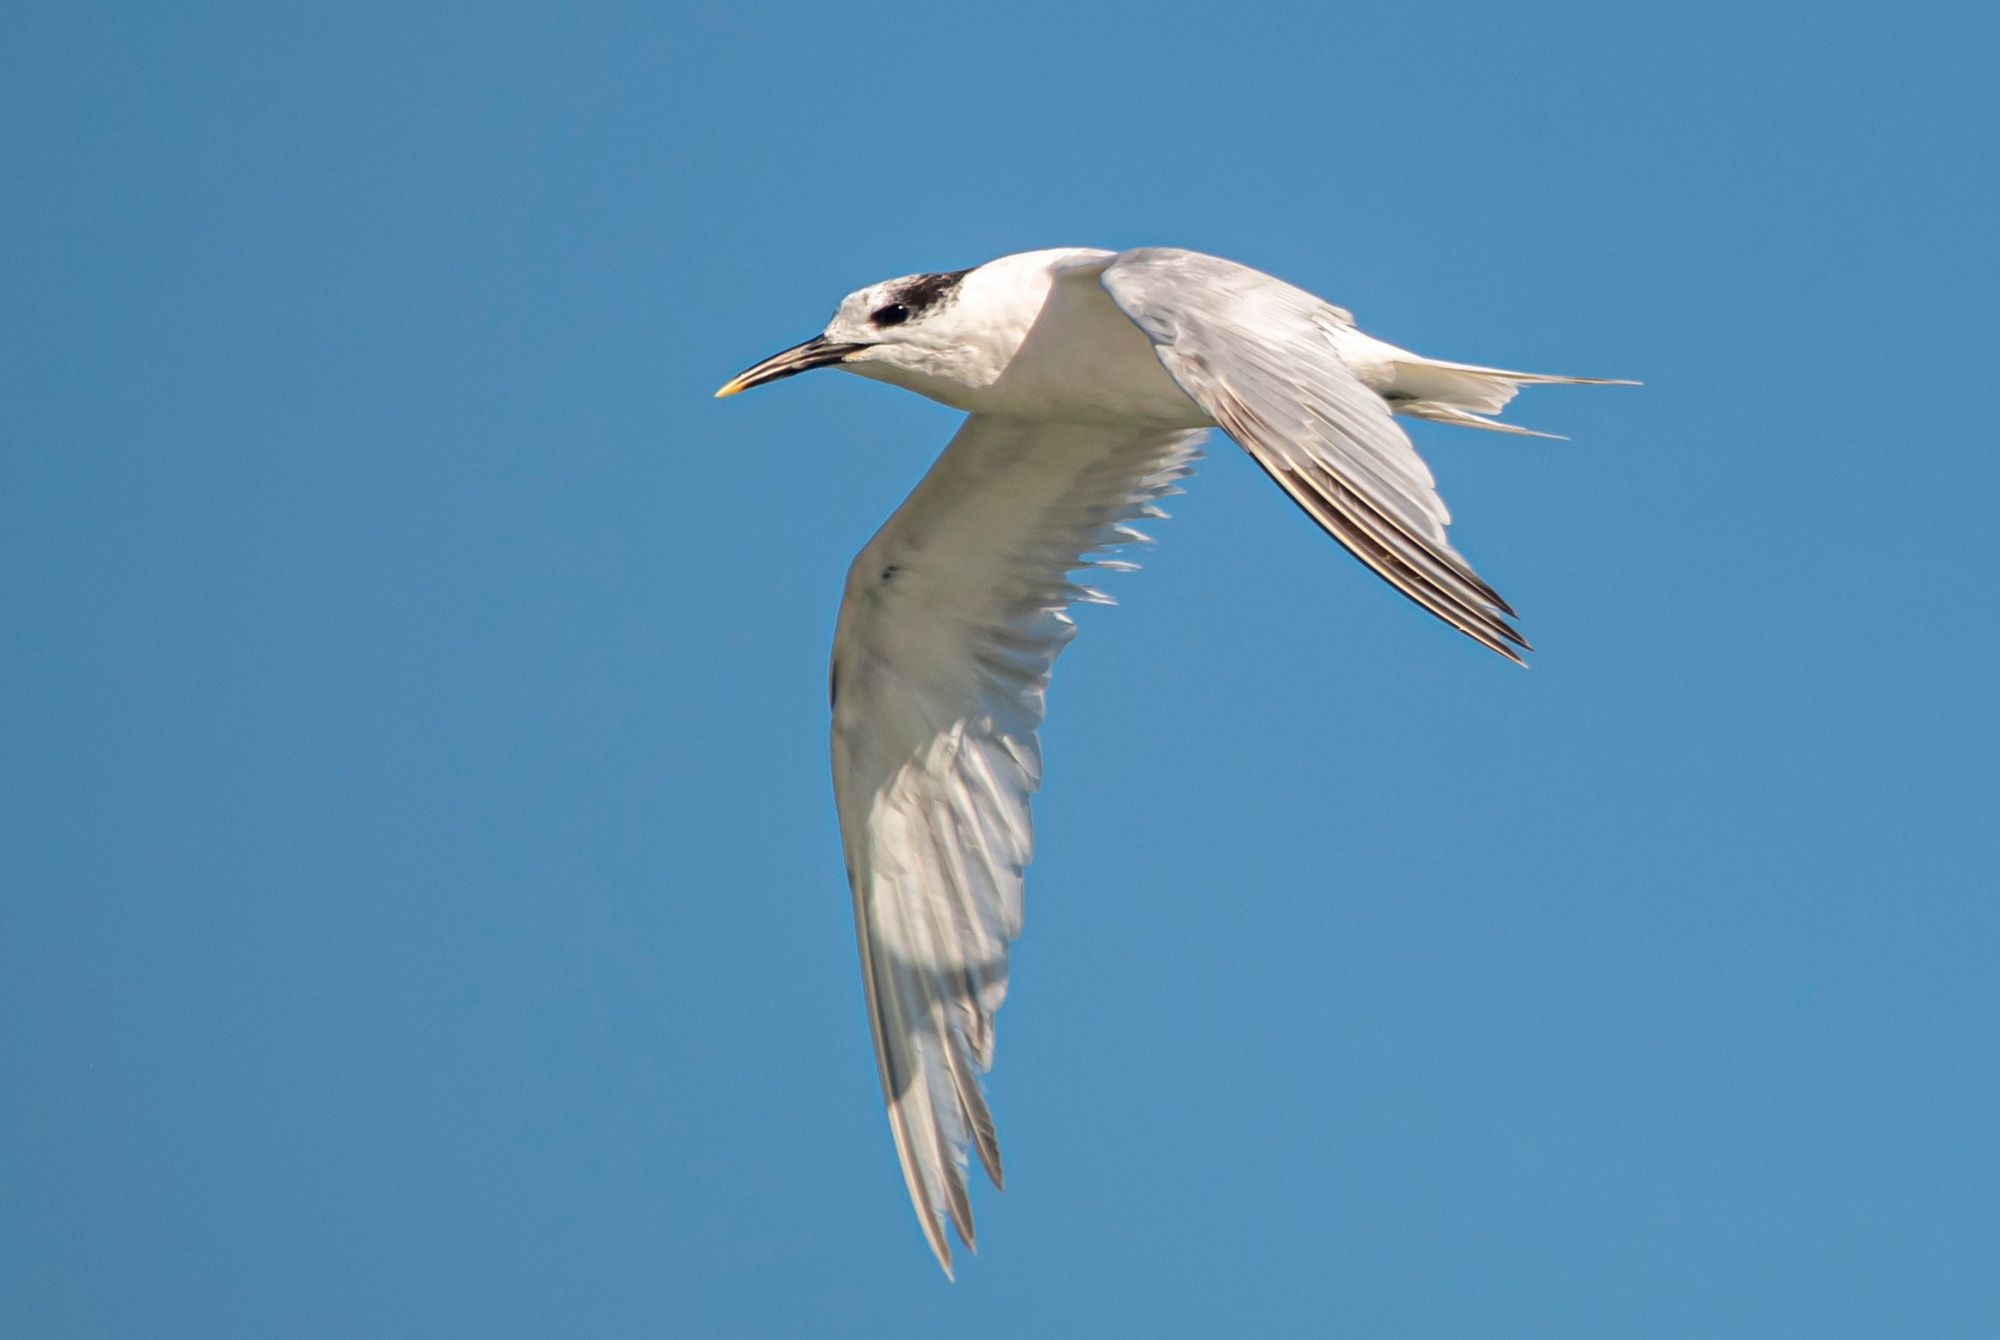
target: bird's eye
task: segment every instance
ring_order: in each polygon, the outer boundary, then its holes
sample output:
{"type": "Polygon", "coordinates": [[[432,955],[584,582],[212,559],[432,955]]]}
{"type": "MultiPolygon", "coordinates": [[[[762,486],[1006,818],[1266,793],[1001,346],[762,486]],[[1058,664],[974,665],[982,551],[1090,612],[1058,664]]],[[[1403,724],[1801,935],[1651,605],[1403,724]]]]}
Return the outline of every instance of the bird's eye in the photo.
{"type": "Polygon", "coordinates": [[[879,328],[901,324],[909,318],[909,309],[900,303],[892,303],[877,310],[870,317],[870,322],[879,328]]]}

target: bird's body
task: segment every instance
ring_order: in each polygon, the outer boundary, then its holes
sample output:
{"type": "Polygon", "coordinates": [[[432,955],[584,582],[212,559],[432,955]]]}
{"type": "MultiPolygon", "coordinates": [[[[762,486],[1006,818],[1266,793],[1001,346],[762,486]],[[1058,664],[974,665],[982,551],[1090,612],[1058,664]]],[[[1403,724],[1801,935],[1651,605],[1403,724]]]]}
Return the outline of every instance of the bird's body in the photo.
{"type": "Polygon", "coordinates": [[[1121,253],[1073,248],[1010,255],[968,271],[909,276],[850,294],[822,335],[746,370],[719,395],[815,366],[842,366],[968,411],[969,417],[928,474],[854,561],[841,607],[831,670],[834,778],[871,1021],[898,1154],[929,1243],[949,1272],[945,1220],[973,1241],[965,1174],[969,1150],[1000,1183],[999,1153],[978,1076],[992,1063],[993,1017],[1006,991],[1008,945],[1021,929],[1023,873],[1031,852],[1029,799],[1041,779],[1037,733],[1051,664],[1074,632],[1067,606],[1103,597],[1069,577],[1080,566],[1126,566],[1104,552],[1141,536],[1130,528],[1187,474],[1206,429],[1220,425],[1321,526],[1415,602],[1510,660],[1527,646],[1507,621],[1512,612],[1450,546],[1430,474],[1390,416],[1397,413],[1519,433],[1490,419],[1522,383],[1588,381],[1431,360],[1361,334],[1346,311],[1247,266],[1190,252],[1155,247],[1121,253]]]}

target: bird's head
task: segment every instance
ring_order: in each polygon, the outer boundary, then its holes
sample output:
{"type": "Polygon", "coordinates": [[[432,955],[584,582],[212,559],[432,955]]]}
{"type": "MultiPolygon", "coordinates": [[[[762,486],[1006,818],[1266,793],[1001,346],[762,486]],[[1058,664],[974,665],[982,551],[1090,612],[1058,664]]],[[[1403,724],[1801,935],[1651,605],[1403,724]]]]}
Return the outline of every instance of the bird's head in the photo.
{"type": "Polygon", "coordinates": [[[963,407],[962,393],[991,380],[1004,362],[1001,350],[987,350],[994,338],[992,323],[970,320],[961,300],[969,270],[906,276],[871,285],[847,295],[821,334],[752,365],[726,383],[715,394],[721,397],[815,368],[834,366],[910,389],[938,400],[963,407]]]}

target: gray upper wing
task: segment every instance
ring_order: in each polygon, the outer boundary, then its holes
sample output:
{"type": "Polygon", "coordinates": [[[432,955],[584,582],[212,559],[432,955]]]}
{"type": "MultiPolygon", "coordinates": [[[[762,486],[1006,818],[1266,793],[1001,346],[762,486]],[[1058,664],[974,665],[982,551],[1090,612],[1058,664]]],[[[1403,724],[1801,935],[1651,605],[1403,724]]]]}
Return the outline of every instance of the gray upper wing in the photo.
{"type": "Polygon", "coordinates": [[[1315,522],[1410,599],[1484,645],[1518,663],[1527,644],[1507,620],[1515,612],[1471,568],[1445,537],[1449,517],[1429,470],[1393,418],[1388,401],[1362,383],[1336,350],[1336,339],[1353,328],[1349,314],[1305,291],[1239,263],[1176,249],[1146,247],[1075,267],[1094,272],[1116,305],[1149,337],[1168,372],[1315,522]]]}

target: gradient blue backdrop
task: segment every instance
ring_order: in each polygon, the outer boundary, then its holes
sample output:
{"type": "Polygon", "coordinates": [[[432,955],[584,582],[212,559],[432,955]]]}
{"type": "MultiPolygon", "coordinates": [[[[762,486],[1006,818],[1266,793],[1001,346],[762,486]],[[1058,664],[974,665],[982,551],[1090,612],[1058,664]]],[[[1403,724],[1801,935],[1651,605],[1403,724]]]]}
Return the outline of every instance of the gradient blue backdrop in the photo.
{"type": "Polygon", "coordinates": [[[1994,746],[1995,20],[1987,5],[862,6],[658,3],[599,7],[15,5],[0,52],[0,646],[0,1334],[25,1337],[1118,1335],[1968,1336],[2000,1333],[1994,746]],[[718,404],[709,392],[744,363],[814,332],[843,292],[881,277],[1068,243],[1191,245],[1247,260],[1354,307],[1368,330],[1442,356],[1647,380],[1644,390],[1531,391],[1514,415],[1573,444],[1418,428],[1479,568],[1518,605],[1540,652],[1524,674],[1423,617],[1320,536],[1224,442],[1064,662],[1052,695],[1039,855],[992,1087],[1013,1185],[977,1199],[983,1251],[947,1286],[920,1244],[880,1116],[826,776],[824,664],[845,562],[929,463],[955,416],[912,397],[828,373],[718,404]]]}

